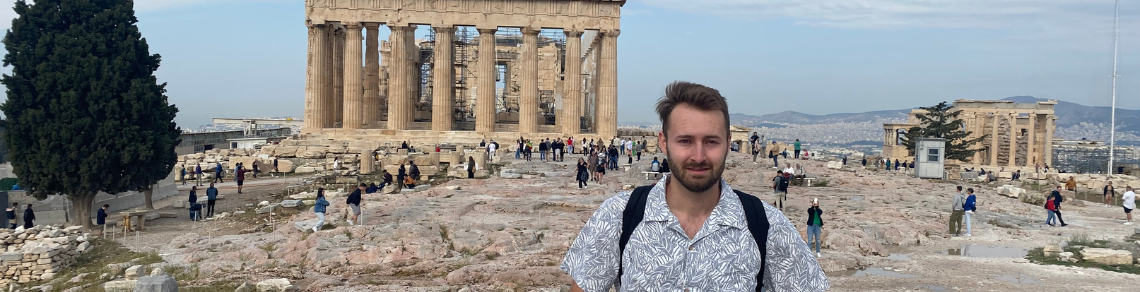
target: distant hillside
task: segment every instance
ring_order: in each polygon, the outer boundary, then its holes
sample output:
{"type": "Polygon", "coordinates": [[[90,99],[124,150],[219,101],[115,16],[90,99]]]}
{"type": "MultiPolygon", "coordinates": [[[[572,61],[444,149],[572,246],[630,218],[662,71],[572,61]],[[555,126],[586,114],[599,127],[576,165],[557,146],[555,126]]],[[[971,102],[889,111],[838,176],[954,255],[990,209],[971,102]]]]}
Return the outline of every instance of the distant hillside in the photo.
{"type": "Polygon", "coordinates": [[[876,111],[861,113],[842,113],[822,115],[815,115],[807,114],[791,111],[787,111],[774,114],[767,114],[758,116],[736,113],[729,116],[734,124],[746,126],[764,126],[760,124],[797,124],[801,125],[820,124],[826,124],[844,122],[858,123],[867,122],[882,122],[894,120],[905,120],[910,109],[903,110],[890,110],[876,111]]]}
{"type": "MultiPolygon", "coordinates": [[[[1055,108],[1055,114],[1058,118],[1057,125],[1060,129],[1078,125],[1082,122],[1092,124],[1103,124],[1108,125],[1111,121],[1111,107],[1103,106],[1086,106],[1070,102],[1063,101],[1059,101],[1055,108]]],[[[1116,119],[1117,125],[1116,129],[1118,133],[1125,132],[1140,135],[1140,110],[1133,110],[1116,108],[1116,119]]],[[[1015,96],[1003,99],[1020,103],[1028,103],[1046,100],[1029,96],[1015,96]]]]}

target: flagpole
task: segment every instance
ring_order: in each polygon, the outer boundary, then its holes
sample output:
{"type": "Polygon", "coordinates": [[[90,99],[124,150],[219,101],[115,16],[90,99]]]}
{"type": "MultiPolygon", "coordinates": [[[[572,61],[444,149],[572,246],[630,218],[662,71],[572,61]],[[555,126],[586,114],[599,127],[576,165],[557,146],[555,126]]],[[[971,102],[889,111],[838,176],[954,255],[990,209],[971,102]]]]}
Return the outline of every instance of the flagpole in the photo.
{"type": "Polygon", "coordinates": [[[1115,173],[1113,165],[1114,159],[1114,151],[1115,141],[1114,137],[1115,131],[1116,90],[1117,70],[1118,37],[1119,0],[1115,0],[1114,19],[1114,31],[1113,54],[1112,94],[1111,122],[1110,135],[1110,144],[1108,166],[1108,174],[1111,175],[1115,173]]]}

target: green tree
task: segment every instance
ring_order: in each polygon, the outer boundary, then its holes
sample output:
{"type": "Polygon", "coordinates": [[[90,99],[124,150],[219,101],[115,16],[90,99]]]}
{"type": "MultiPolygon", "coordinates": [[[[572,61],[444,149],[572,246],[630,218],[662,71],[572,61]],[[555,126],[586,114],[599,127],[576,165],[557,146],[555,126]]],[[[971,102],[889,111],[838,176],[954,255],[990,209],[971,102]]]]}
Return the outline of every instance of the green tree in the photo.
{"type": "Polygon", "coordinates": [[[971,139],[972,132],[965,130],[963,119],[958,118],[962,110],[956,110],[946,102],[941,102],[933,107],[919,107],[927,112],[915,115],[921,125],[909,128],[904,136],[900,136],[900,140],[912,153],[915,149],[917,138],[941,138],[946,139],[946,146],[945,155],[946,159],[953,159],[968,162],[979,149],[971,149],[971,147],[983,141],[988,135],[984,135],[971,139]]]}
{"type": "Polygon", "coordinates": [[[7,100],[0,107],[6,117],[4,138],[9,148],[13,169],[29,192],[41,200],[52,194],[67,195],[72,201],[75,221],[92,228],[90,217],[94,196],[100,191],[114,194],[126,191],[142,191],[168,175],[176,161],[175,147],[179,142],[180,130],[173,121],[178,109],[169,104],[165,95],[165,83],[159,84],[153,73],[159,68],[160,55],[150,55],[148,46],[138,29],[132,0],[35,0],[33,4],[17,0],[14,9],[18,16],[3,39],[7,52],[2,65],[12,67],[12,75],[3,75],[0,82],[6,86],[7,100]]]}

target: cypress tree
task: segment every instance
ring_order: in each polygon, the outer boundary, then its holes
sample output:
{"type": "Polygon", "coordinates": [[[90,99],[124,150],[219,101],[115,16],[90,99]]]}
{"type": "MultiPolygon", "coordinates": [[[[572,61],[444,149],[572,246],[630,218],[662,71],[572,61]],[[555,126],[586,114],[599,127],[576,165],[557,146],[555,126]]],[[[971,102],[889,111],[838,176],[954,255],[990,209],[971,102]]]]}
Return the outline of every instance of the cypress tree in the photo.
{"type": "Polygon", "coordinates": [[[914,152],[917,138],[946,138],[945,158],[963,161],[968,161],[979,149],[971,149],[970,147],[984,140],[989,135],[984,135],[972,139],[968,137],[973,133],[964,129],[964,121],[958,117],[962,110],[956,110],[944,101],[932,107],[919,107],[927,113],[916,114],[916,118],[920,121],[920,125],[909,129],[900,139],[910,152],[914,152]]]}
{"type": "Polygon", "coordinates": [[[27,190],[39,200],[55,194],[67,195],[73,204],[75,222],[91,228],[91,206],[98,191],[114,193],[149,190],[152,185],[168,175],[176,162],[174,148],[179,142],[180,130],[173,121],[178,109],[167,102],[165,83],[159,84],[153,73],[159,68],[160,56],[150,54],[148,46],[138,29],[132,0],[35,0],[33,4],[17,0],[14,9],[18,16],[2,40],[7,50],[2,65],[12,67],[12,74],[3,76],[0,82],[6,86],[8,99],[0,107],[6,116],[4,138],[9,148],[13,170],[27,190]]]}

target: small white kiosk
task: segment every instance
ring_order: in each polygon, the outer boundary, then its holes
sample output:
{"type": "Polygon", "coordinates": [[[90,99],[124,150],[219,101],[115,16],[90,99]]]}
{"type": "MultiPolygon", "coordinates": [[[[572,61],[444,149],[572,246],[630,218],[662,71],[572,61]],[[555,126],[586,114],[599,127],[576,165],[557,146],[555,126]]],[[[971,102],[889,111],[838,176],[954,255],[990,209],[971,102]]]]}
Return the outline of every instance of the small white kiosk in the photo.
{"type": "Polygon", "coordinates": [[[944,167],[946,140],[942,138],[917,138],[915,146],[916,149],[915,154],[916,158],[915,167],[915,176],[921,178],[944,179],[944,167]]]}

